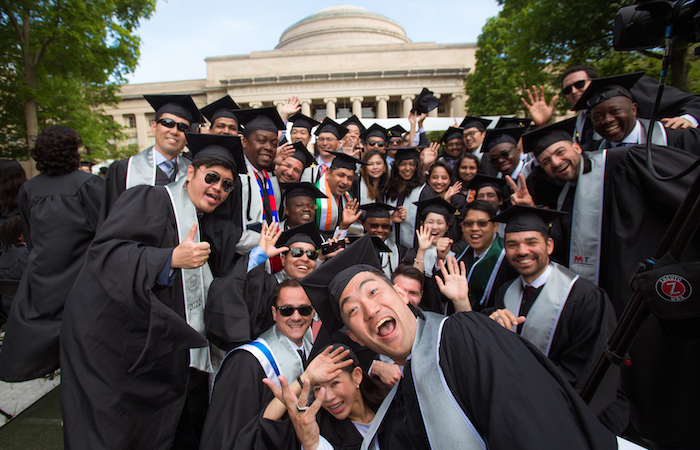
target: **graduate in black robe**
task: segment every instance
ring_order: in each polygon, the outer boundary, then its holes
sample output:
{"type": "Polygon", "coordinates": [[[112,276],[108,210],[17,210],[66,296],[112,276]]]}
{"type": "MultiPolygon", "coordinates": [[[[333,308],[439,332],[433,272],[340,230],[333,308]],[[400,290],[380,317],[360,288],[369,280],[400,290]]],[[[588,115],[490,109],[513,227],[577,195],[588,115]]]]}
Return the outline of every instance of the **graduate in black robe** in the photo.
{"type": "MultiPolygon", "coordinates": [[[[451,422],[458,420],[463,428],[455,431],[470,435],[475,434],[488,448],[616,448],[615,438],[599,422],[552,363],[537,349],[518,336],[502,328],[481,314],[473,312],[456,314],[448,318],[430,313],[422,314],[410,310],[403,295],[384,280],[370,273],[378,264],[376,260],[370,265],[357,263],[367,261],[369,240],[364,239],[345,249],[345,258],[332,260],[301,281],[323,320],[324,326],[337,327],[345,323],[354,339],[405,364],[402,379],[383,419],[378,434],[379,448],[430,448],[425,422],[428,418],[433,424],[433,439],[450,439],[451,435],[440,435],[440,423],[449,413],[451,422]],[[430,405],[441,410],[440,417],[423,417],[424,408],[419,406],[412,364],[428,364],[420,377],[435,377],[438,365],[444,375],[446,388],[439,383],[418,386],[429,390],[449,389],[453,405],[430,405]],[[424,352],[414,350],[423,346],[423,338],[429,348],[433,348],[433,339],[437,340],[438,363],[432,365],[424,352]],[[423,330],[443,320],[441,332],[433,338],[417,332],[418,326],[423,330]]],[[[450,271],[445,293],[455,302],[469,302],[460,286],[467,283],[465,275],[450,271]]],[[[425,390],[421,401],[430,403],[438,397],[426,396],[425,390]]]]}
{"type": "Polygon", "coordinates": [[[208,389],[207,357],[196,359],[193,349],[208,349],[208,341],[193,327],[204,324],[189,320],[206,300],[196,297],[206,287],[201,285],[186,299],[184,282],[182,268],[171,268],[175,261],[175,248],[186,245],[189,249],[185,267],[199,269],[191,272],[204,283],[209,246],[196,240],[196,228],[191,228],[188,235],[181,240],[169,188],[176,199],[177,188],[182,189],[183,206],[177,211],[181,215],[191,208],[204,212],[213,210],[212,197],[218,197],[218,205],[225,199],[225,181],[232,187],[236,164],[231,152],[240,152],[240,142],[231,136],[193,135],[189,144],[192,151],[200,151],[201,156],[188,170],[188,178],[167,187],[137,186],[124,192],[114,205],[113,212],[101,226],[89,250],[77,283],[68,297],[61,334],[62,404],[65,448],[116,449],[139,448],[157,449],[196,448],[206,412],[208,389]],[[197,139],[203,139],[205,144],[215,139],[217,145],[198,145],[197,139]],[[218,175],[220,179],[207,182],[211,175],[218,175]]]}
{"type": "MultiPolygon", "coordinates": [[[[629,281],[636,270],[638,263],[653,255],[698,171],[672,182],[660,182],[646,168],[646,149],[644,145],[607,149],[605,163],[600,241],[599,284],[608,294],[619,317],[633,293],[629,281]]],[[[696,375],[700,369],[700,361],[683,356],[700,352],[697,340],[684,340],[672,338],[663,332],[658,321],[652,316],[645,322],[630,352],[632,366],[622,368],[623,385],[630,404],[630,435],[645,438],[660,444],[683,446],[700,439],[700,431],[692,423],[693,410],[700,399],[700,386],[696,381],[696,375]]],[[[525,151],[532,151],[541,163],[549,154],[552,145],[576,146],[569,142],[567,124],[560,123],[526,134],[523,138],[525,151]]],[[[652,145],[653,164],[660,175],[666,176],[678,173],[691,165],[698,157],[679,149],[652,145]]],[[[571,214],[561,221],[559,230],[553,229],[553,237],[565,251],[560,258],[568,261],[571,232],[571,214]]],[[[696,235],[685,250],[682,261],[700,260],[700,238],[696,235]]],[[[571,185],[561,209],[567,212],[573,211],[579,183],[571,185]]],[[[585,153],[579,157],[583,175],[593,172],[592,159],[598,152],[585,153]]]]}
{"type": "Polygon", "coordinates": [[[80,138],[74,130],[61,127],[49,127],[41,133],[32,152],[41,173],[21,186],[18,200],[23,231],[29,254],[27,263],[11,308],[0,358],[0,380],[12,382],[26,381],[47,375],[59,367],[59,336],[64,305],[68,294],[77,278],[84,261],[85,253],[95,233],[103,192],[104,182],[102,178],[78,170],[80,138]]]}

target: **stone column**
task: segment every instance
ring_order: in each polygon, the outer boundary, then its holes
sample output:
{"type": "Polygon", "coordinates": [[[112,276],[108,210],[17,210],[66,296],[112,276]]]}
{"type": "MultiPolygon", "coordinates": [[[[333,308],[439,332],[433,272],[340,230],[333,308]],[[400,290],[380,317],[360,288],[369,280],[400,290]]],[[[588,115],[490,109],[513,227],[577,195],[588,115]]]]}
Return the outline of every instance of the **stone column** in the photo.
{"type": "Polygon", "coordinates": [[[286,100],[275,100],[274,99],[273,104],[276,108],[278,113],[280,113],[283,105],[286,103],[286,100]]]}
{"type": "Polygon", "coordinates": [[[390,98],[388,95],[382,95],[376,96],[377,106],[377,119],[384,119],[388,118],[388,114],[387,103],[390,98]]]}
{"type": "Polygon", "coordinates": [[[253,102],[249,102],[249,108],[261,108],[263,105],[263,103],[259,101],[251,101],[253,102]]]}
{"type": "Polygon", "coordinates": [[[311,117],[311,108],[312,100],[310,99],[300,99],[301,107],[301,114],[302,114],[308,117],[311,117]]]}
{"type": "MultiPolygon", "coordinates": [[[[428,117],[438,117],[439,110],[439,106],[432,110],[428,113],[428,117]]],[[[441,98],[441,94],[437,93],[432,94],[437,98],[439,99],[441,98]]]]}
{"type": "Polygon", "coordinates": [[[358,118],[362,118],[362,101],[365,99],[362,97],[350,97],[350,101],[352,102],[352,113],[358,117],[358,118]]]}
{"type": "Polygon", "coordinates": [[[458,93],[454,93],[451,95],[452,99],[452,112],[451,110],[452,117],[463,117],[465,114],[464,109],[464,105],[463,94],[458,93]]]}
{"type": "Polygon", "coordinates": [[[413,100],[417,97],[413,94],[403,94],[405,95],[401,95],[401,99],[403,102],[403,111],[402,118],[407,118],[409,115],[413,105],[413,100]]]}
{"type": "Polygon", "coordinates": [[[137,143],[140,151],[148,147],[149,143],[150,122],[148,120],[145,113],[135,114],[136,124],[136,131],[137,143]]]}
{"type": "Polygon", "coordinates": [[[331,119],[335,120],[336,118],[336,106],[337,98],[324,98],[323,101],[326,105],[326,115],[331,119]]]}

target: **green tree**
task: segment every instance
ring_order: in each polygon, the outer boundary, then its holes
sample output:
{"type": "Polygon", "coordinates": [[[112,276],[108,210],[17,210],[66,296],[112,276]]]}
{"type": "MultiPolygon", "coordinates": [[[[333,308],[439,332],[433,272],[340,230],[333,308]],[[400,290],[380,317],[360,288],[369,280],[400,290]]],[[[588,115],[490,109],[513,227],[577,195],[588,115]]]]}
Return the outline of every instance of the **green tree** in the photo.
{"type": "MultiPolygon", "coordinates": [[[[658,76],[662,53],[658,51],[628,52],[615,52],[612,46],[614,16],[619,8],[634,4],[634,0],[624,0],[612,2],[605,0],[589,0],[584,2],[569,0],[498,0],[503,8],[496,17],[489,19],[478,39],[476,72],[467,78],[466,93],[470,96],[466,104],[471,114],[500,114],[513,113],[523,109],[520,98],[528,86],[544,84],[549,93],[547,98],[562,88],[557,75],[567,67],[579,64],[586,64],[596,67],[602,76],[637,70],[647,70],[651,76],[658,76]]],[[[687,43],[676,37],[669,84],[692,91],[696,78],[688,77],[697,61],[687,43]]],[[[561,111],[568,110],[569,106],[561,97],[557,105],[561,111]]]]}
{"type": "Polygon", "coordinates": [[[122,138],[121,127],[99,109],[99,105],[112,105],[118,102],[116,94],[125,81],[124,76],[135,69],[139,53],[140,38],[133,34],[141,18],[149,18],[155,9],[156,0],[0,0],[0,45],[3,51],[0,57],[0,134],[0,153],[4,156],[25,156],[39,130],[48,124],[62,124],[76,129],[82,137],[86,148],[99,152],[109,152],[115,142],[122,138]]]}

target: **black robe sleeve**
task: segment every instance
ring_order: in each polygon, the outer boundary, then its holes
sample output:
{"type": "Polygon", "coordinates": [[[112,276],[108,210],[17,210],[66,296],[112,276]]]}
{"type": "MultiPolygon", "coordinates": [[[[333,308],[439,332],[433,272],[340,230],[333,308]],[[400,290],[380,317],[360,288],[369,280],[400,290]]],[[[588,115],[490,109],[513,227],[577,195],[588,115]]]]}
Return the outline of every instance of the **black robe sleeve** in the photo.
{"type": "MultiPolygon", "coordinates": [[[[690,114],[700,122],[700,95],[687,93],[673,86],[665,86],[656,120],[690,114]]],[[[654,103],[656,99],[658,87],[658,81],[649,76],[643,76],[630,90],[638,107],[638,116],[644,118],[650,119],[654,103]]]]}
{"type": "Polygon", "coordinates": [[[227,355],[216,377],[199,450],[239,449],[276,449],[295,448],[296,440],[292,426],[288,419],[278,422],[265,419],[262,416],[266,407],[274,397],[269,388],[261,382],[266,376],[257,359],[249,351],[239,350],[227,355]]]}
{"type": "Polygon", "coordinates": [[[99,216],[99,223],[102,224],[105,220],[110,210],[114,205],[118,198],[126,189],[126,180],[128,164],[128,158],[122,160],[116,161],[111,164],[105,176],[105,187],[104,196],[99,216]]]}
{"type": "Polygon", "coordinates": [[[246,274],[249,257],[249,253],[240,258],[226,276],[215,279],[210,286],[205,312],[206,335],[209,340],[218,347],[224,350],[229,350],[237,346],[254,340],[264,331],[273,325],[270,303],[273,291],[277,285],[276,279],[265,271],[265,264],[260,264],[246,274]]]}

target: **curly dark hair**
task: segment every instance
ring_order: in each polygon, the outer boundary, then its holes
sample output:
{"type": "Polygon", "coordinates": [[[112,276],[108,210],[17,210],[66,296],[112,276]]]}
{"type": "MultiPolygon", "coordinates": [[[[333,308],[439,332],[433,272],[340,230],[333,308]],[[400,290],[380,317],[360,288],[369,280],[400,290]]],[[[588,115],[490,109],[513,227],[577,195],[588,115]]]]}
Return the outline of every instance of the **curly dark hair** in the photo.
{"type": "Polygon", "coordinates": [[[23,234],[20,216],[14,216],[7,219],[0,228],[0,247],[9,248],[7,247],[16,246],[21,244],[20,237],[23,234]]]}
{"type": "Polygon", "coordinates": [[[78,150],[82,143],[80,136],[74,129],[58,126],[52,126],[43,130],[37,138],[35,147],[31,151],[31,156],[36,160],[36,168],[43,173],[53,177],[68,174],[78,169],[80,161],[80,157],[78,150]]]}
{"type": "Polygon", "coordinates": [[[423,172],[418,153],[407,160],[413,161],[415,165],[415,170],[413,175],[410,180],[407,181],[403,190],[400,190],[404,180],[399,174],[399,170],[400,161],[395,160],[392,166],[390,176],[385,188],[385,192],[388,198],[392,200],[398,198],[399,194],[402,193],[408,194],[414,189],[423,185],[425,181],[425,177],[423,172]]]}
{"type": "Polygon", "coordinates": [[[26,175],[24,170],[20,164],[14,160],[0,160],[0,209],[8,213],[17,209],[18,205],[18,197],[19,189],[26,180],[26,175]]]}

